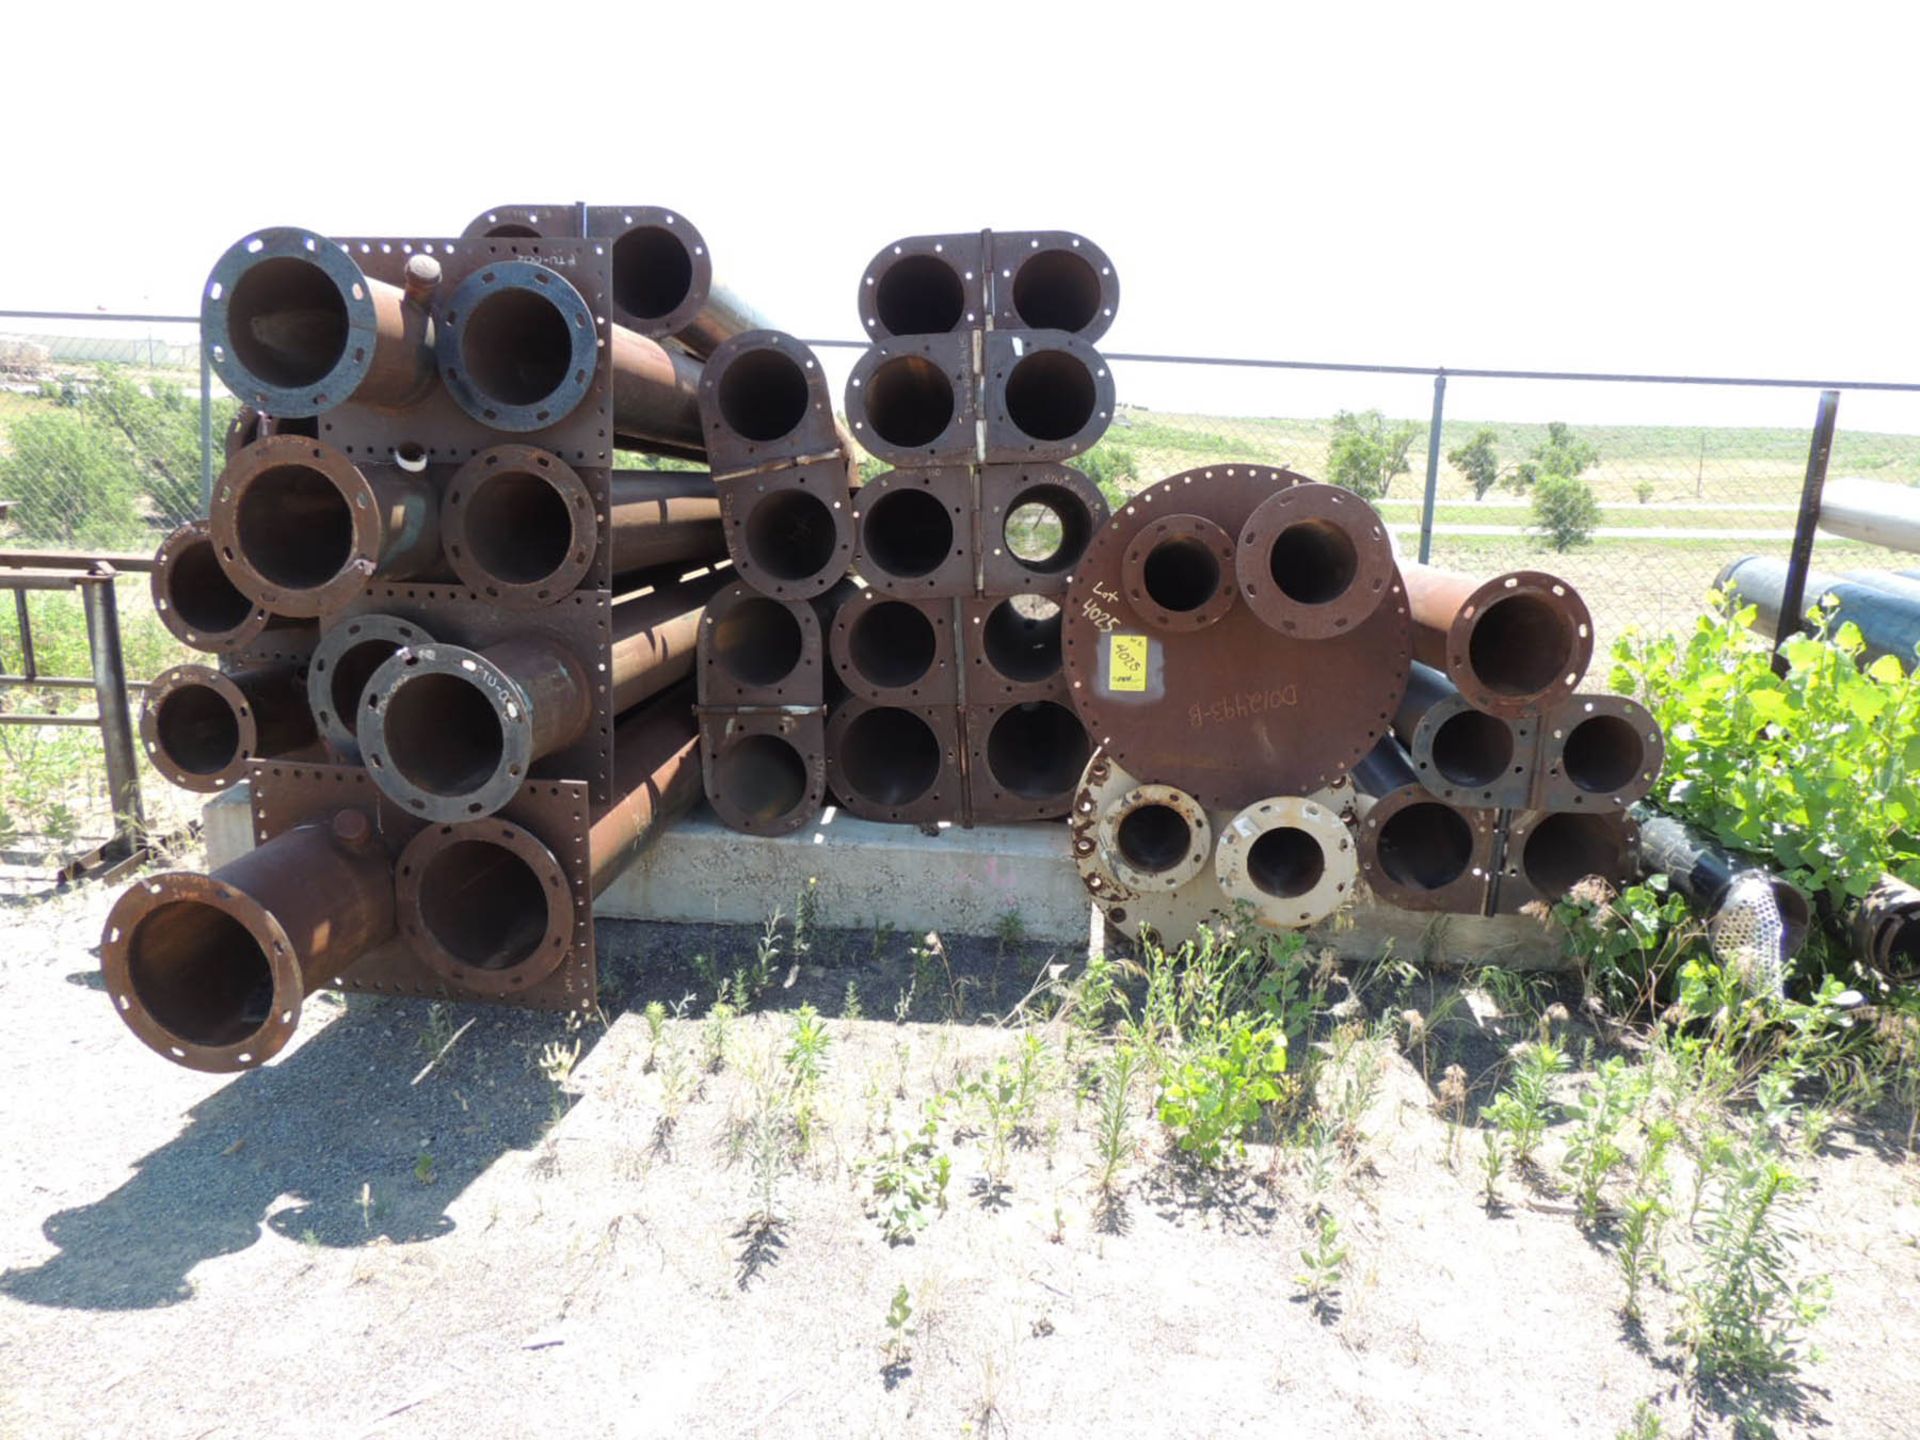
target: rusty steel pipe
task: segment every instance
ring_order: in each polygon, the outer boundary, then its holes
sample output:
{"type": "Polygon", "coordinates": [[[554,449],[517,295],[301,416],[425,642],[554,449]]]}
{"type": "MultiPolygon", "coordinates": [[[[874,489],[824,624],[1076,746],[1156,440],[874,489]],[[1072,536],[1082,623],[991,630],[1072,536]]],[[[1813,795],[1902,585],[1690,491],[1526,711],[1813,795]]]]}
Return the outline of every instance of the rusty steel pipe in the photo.
{"type": "Polygon", "coordinates": [[[1415,661],[1411,666],[1407,691],[1393,717],[1393,730],[1423,782],[1439,799],[1480,807],[1517,807],[1529,804],[1538,749],[1539,723],[1533,719],[1509,719],[1473,708],[1443,672],[1415,661]]]}
{"type": "Polygon", "coordinates": [[[1504,718],[1534,715],[1572,693],[1591,660],[1593,636],[1590,613],[1577,591],[1558,578],[1541,572],[1515,571],[1484,580],[1413,563],[1402,568],[1412,620],[1414,658],[1446,673],[1472,706],[1504,718]]]}
{"type": "Polygon", "coordinates": [[[161,672],[146,689],[140,724],[142,742],[151,762],[171,783],[193,792],[214,793],[245,777],[248,761],[292,754],[315,745],[317,732],[298,665],[273,665],[227,674],[200,664],[183,664],[161,672]]]}
{"type": "Polygon", "coordinates": [[[270,632],[297,645],[311,630],[311,622],[267,610],[238,589],[222,565],[207,522],[196,519],[176,528],[159,544],[149,584],[156,612],[174,637],[196,649],[224,654],[245,649],[270,632]]]}
{"type": "Polygon", "coordinates": [[[678,688],[623,719],[615,728],[615,799],[594,822],[589,833],[590,888],[597,897],[666,824],[690,810],[701,799],[702,783],[698,730],[691,707],[692,695],[678,688]]]}
{"type": "MultiPolygon", "coordinates": [[[[533,446],[510,444],[489,448],[462,465],[448,481],[440,503],[440,525],[449,564],[465,584],[491,599],[516,608],[541,606],[572,592],[586,580],[600,541],[592,494],[581,475],[557,455],[533,446]]],[[[610,483],[609,529],[611,569],[617,577],[670,564],[706,564],[726,553],[719,498],[708,475],[700,472],[645,472],[613,471],[610,483]]]]}
{"type": "Polygon", "coordinates": [[[706,359],[701,379],[700,396],[706,447],[714,473],[724,475],[763,469],[775,465],[835,457],[850,461],[854,453],[851,434],[837,421],[824,370],[810,348],[790,335],[765,329],[736,334],[706,359]]]}
{"type": "Polygon", "coordinates": [[[357,739],[373,778],[383,792],[418,816],[444,823],[491,814],[514,797],[536,761],[576,742],[592,721],[595,683],[611,686],[611,712],[619,713],[691,674],[704,604],[727,577],[716,575],[666,585],[616,606],[604,683],[585,660],[548,636],[528,633],[478,650],[431,642],[395,652],[367,681],[361,698],[357,739]]]}
{"type": "Polygon", "coordinates": [[[658,341],[618,325],[611,327],[609,350],[611,356],[613,413],[616,433],[625,448],[660,451],[682,457],[704,457],[705,447],[698,398],[702,368],[700,362],[683,353],[663,347],[658,341]]]}
{"type": "Polygon", "coordinates": [[[1260,504],[1241,527],[1236,542],[1235,568],[1243,597],[1258,618],[1279,632],[1306,640],[1332,637],[1367,619],[1394,591],[1397,574],[1392,546],[1376,512],[1363,500],[1342,488],[1311,481],[1284,487],[1260,504]]]}
{"type": "Polygon", "coordinates": [[[1364,796],[1357,831],[1361,872],[1380,899],[1405,909],[1450,913],[1480,913],[1484,907],[1491,876],[1495,811],[1467,809],[1439,799],[1422,784],[1409,756],[1396,739],[1388,735],[1352,771],[1354,783],[1364,796]]]}
{"type": "Polygon", "coordinates": [[[189,1069],[226,1074],[253,1068],[273,1058],[295,1033],[304,997],[348,972],[356,960],[395,933],[394,862],[377,838],[372,816],[358,809],[341,809],[326,820],[294,827],[210,874],[172,871],[142,879],[121,895],[108,916],[100,949],[104,986],[122,1020],[152,1050],[189,1069]]]}
{"type": "Polygon", "coordinates": [[[319,434],[319,421],[317,417],[281,418],[263,414],[251,406],[242,404],[238,409],[229,424],[223,443],[223,453],[226,461],[231,462],[242,449],[260,439],[275,435],[299,435],[317,439],[319,434]]]}
{"type": "Polygon", "coordinates": [[[281,227],[258,231],[236,243],[215,264],[202,296],[201,331],[211,365],[239,400],[271,416],[295,418],[317,415],[349,401],[392,410],[416,403],[433,387],[436,369],[431,303],[442,276],[438,259],[424,253],[408,260],[405,289],[369,278],[338,243],[305,229],[281,227]]]}
{"type": "Polygon", "coordinates": [[[236,587],[257,604],[282,614],[304,617],[327,615],[350,603],[373,580],[400,581],[432,575],[440,566],[440,529],[436,489],[425,474],[390,464],[358,465],[331,444],[294,435],[272,435],[244,448],[224,469],[215,484],[208,523],[221,563],[236,587]]]}
{"type": "Polygon", "coordinates": [[[596,207],[589,209],[588,234],[610,236],[613,298],[619,322],[650,338],[671,338],[693,357],[706,358],[731,337],[752,330],[769,328],[765,318],[729,289],[714,282],[712,256],[698,228],[684,216],[660,206],[596,207]]]}

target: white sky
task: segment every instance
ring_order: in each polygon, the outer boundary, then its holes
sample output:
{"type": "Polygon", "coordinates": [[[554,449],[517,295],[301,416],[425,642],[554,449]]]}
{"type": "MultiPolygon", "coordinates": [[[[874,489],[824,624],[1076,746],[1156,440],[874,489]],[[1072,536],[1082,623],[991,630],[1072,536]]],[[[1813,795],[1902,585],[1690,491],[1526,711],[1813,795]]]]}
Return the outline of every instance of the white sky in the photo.
{"type": "MultiPolygon", "coordinates": [[[[512,201],[667,203],[704,229],[724,276],[781,326],[805,336],[854,336],[856,282],[869,256],[897,235],[984,227],[1078,229],[1108,249],[1122,277],[1121,314],[1103,349],[1401,363],[1918,380],[1913,7],[1881,5],[1569,5],[1057,6],[1045,4],[746,6],[653,3],[612,6],[176,5],[120,15],[78,6],[16,6],[0,24],[0,75],[10,136],[0,178],[0,307],[193,311],[213,258],[251,227],[296,223],[334,234],[449,235],[485,206],[512,201]]],[[[1121,397],[1173,408],[1295,415],[1368,404],[1424,414],[1427,382],[1122,372],[1121,397]]],[[[1807,423],[1815,397],[1528,393],[1460,382],[1449,398],[1453,415],[1807,423]]],[[[1849,397],[1842,424],[1920,430],[1920,403],[1849,397]]]]}

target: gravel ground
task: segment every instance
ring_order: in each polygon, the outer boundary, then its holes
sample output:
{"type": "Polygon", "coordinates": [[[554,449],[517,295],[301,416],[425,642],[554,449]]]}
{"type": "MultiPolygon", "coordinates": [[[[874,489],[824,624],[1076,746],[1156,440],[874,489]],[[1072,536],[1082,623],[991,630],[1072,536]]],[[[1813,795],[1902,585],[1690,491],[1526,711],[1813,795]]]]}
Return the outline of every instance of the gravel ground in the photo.
{"type": "MultiPolygon", "coordinates": [[[[632,924],[605,925],[610,1024],[573,1031],[558,1017],[457,1006],[443,1013],[460,1038],[424,1079],[413,1080],[448,1031],[418,1002],[315,997],[294,1047],[262,1072],[203,1077],[161,1063],[112,1018],[90,954],[110,894],[85,892],[7,914],[0,966],[0,1076],[8,1137],[0,1157],[0,1437],[168,1437],[1121,1435],[1618,1436],[1649,1401],[1670,1435],[1733,1433],[1732,1403],[1689,1404],[1658,1325],[1622,1328],[1616,1263],[1557,1207],[1523,1199],[1489,1218],[1471,1164],[1447,1166],[1448,1133],[1417,1064],[1390,1050],[1361,1143],[1315,1200],[1296,1157],[1255,1148],[1244,1175],[1208,1186],[1165,1160],[1139,1106],[1121,1200],[1102,1206],[1090,1176],[1089,1118],[1062,1067],[1011,1159],[1005,1190],[985,1184],[978,1133],[943,1136],[956,1158],[949,1207],[909,1244],[889,1246],[864,1208],[871,1185],[857,1163],[918,1122],[920,1098],[1018,1043],[993,1025],[893,1024],[911,937],[826,932],[778,1010],[809,999],[837,1017],[850,978],[873,1019],[834,1021],[815,1143],[777,1183],[776,1224],[755,1223],[754,1078],[778,1063],[792,1017],[760,1012],[733,1026],[725,1065],[677,1108],[640,1009],[693,989],[695,954],[745,960],[753,934],[632,924]],[[1295,1282],[1317,1202],[1337,1212],[1351,1254],[1337,1300],[1317,1308],[1295,1282]],[[903,1356],[886,1351],[888,1305],[904,1285],[913,1310],[903,1356]]],[[[1836,1277],[1835,1305],[1816,1333],[1826,1357],[1762,1399],[1782,1435],[1911,1436],[1920,1314],[1920,1169],[1886,1133],[1841,1131],[1823,1159],[1808,1263],[1836,1277]]],[[[953,947],[976,1007],[1011,1006],[1049,957],[1041,947],[983,941],[953,947]]],[[[668,1022],[665,1055],[697,1056],[700,1022],[668,1022]]],[[[1470,1068],[1501,1052],[1497,1036],[1466,1034],[1458,1055],[1470,1068]]]]}

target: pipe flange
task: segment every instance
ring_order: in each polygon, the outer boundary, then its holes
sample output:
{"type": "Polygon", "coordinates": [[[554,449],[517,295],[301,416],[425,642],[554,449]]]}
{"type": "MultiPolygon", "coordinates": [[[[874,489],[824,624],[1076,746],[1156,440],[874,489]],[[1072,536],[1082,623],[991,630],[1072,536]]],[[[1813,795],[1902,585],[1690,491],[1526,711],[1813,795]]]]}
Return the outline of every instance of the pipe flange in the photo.
{"type": "Polygon", "coordinates": [[[622,228],[608,245],[613,276],[612,297],[616,323],[652,338],[675,336],[690,326],[707,303],[713,288],[712,257],[699,230],[684,216],[660,206],[621,207],[619,215],[622,228]],[[683,252],[687,268],[687,287],[677,303],[664,311],[643,304],[622,277],[624,271],[644,256],[647,231],[670,240],[683,252]],[[629,257],[628,250],[641,248],[642,257],[629,257]]]}
{"type": "Polygon", "coordinates": [[[258,723],[246,695],[232,678],[209,666],[189,663],[169,668],[151,681],[144,695],[139,731],[149,760],[165,778],[178,787],[198,793],[214,793],[245,777],[247,762],[257,754],[259,742],[258,723]],[[197,692],[209,697],[209,702],[223,707],[232,728],[233,744],[224,748],[221,763],[205,768],[189,764],[165,739],[163,732],[164,713],[169,703],[180,704],[186,695],[197,692]]]}
{"type": "Polygon", "coordinates": [[[1373,893],[1385,902],[1409,910],[1477,914],[1483,911],[1492,880],[1495,811],[1466,809],[1437,800],[1425,787],[1417,783],[1394,789],[1374,802],[1360,822],[1359,867],[1373,893]]]}
{"type": "MultiPolygon", "coordinates": [[[[586,577],[599,547],[599,528],[592,495],[578,471],[550,451],[518,443],[495,446],[476,455],[460,466],[448,480],[439,511],[443,552],[459,579],[472,589],[510,608],[538,608],[573,592],[586,577]],[[544,575],[515,580],[502,575],[475,547],[469,515],[480,505],[488,487],[525,479],[549,486],[564,507],[571,529],[562,560],[544,575]]],[[[519,558],[514,535],[497,542],[500,557],[519,558]]]]}
{"type": "Polygon", "coordinates": [[[306,680],[308,701],[322,740],[340,759],[359,760],[360,748],[355,727],[368,678],[399,650],[432,643],[432,636],[421,626],[392,614],[364,613],[341,620],[323,633],[310,656],[306,680]],[[379,650],[378,658],[356,653],[371,646],[379,650]],[[341,694],[343,684],[350,693],[341,694]]]}
{"type": "Polygon", "coordinates": [[[1135,535],[1122,559],[1120,574],[1129,604],[1144,623],[1163,632],[1187,632],[1202,629],[1220,620],[1232,607],[1237,589],[1234,541],[1220,525],[1200,515],[1175,514],[1150,522],[1135,535]],[[1190,595],[1196,603],[1183,603],[1190,595]]]}
{"type": "Polygon", "coordinates": [[[462,232],[463,237],[469,239],[574,238],[579,232],[577,208],[573,206],[514,204],[490,208],[468,222],[462,232]]]}
{"type": "Polygon", "coordinates": [[[456,403],[470,416],[500,430],[527,432],[558,424],[577,408],[592,386],[598,362],[599,334],[593,312],[576,287],[547,266],[512,259],[484,266],[467,275],[437,311],[435,346],[442,378],[456,403]],[[465,342],[476,314],[487,304],[514,290],[534,295],[551,305],[565,326],[570,351],[564,370],[551,366],[555,373],[544,392],[520,401],[495,395],[476,384],[465,342]]]}
{"type": "Polygon", "coordinates": [[[1259,505],[1241,528],[1236,551],[1236,571],[1242,595],[1255,615],[1275,630],[1304,639],[1323,639],[1337,635],[1367,619],[1390,593],[1397,573],[1390,541],[1375,511],[1363,499],[1335,486],[1308,481],[1281,489],[1259,505]]]}
{"type": "Polygon", "coordinates": [[[176,528],[159,545],[149,583],[154,606],[162,622],[175,637],[195,649],[219,653],[241,650],[260,636],[275,616],[239,589],[221,564],[206,520],[196,520],[176,528]]]}
{"type": "MultiPolygon", "coordinates": [[[[399,857],[396,898],[401,930],[415,953],[436,975],[472,993],[493,997],[510,996],[547,978],[565,958],[574,932],[574,905],[569,875],[546,844],[522,826],[492,816],[484,820],[428,827],[409,841],[399,857]],[[449,945],[443,922],[454,919],[474,924],[473,900],[462,889],[440,900],[437,867],[449,865],[448,853],[465,845],[498,850],[520,862],[537,885],[545,907],[545,927],[537,939],[520,943],[511,955],[476,958],[471,950],[512,939],[496,933],[468,937],[477,943],[464,954],[449,945]]],[[[497,888],[497,880],[488,879],[487,888],[497,888]]]]}
{"type": "Polygon", "coordinates": [[[1202,928],[1222,924],[1227,919],[1221,896],[1211,874],[1204,866],[1178,889],[1137,888],[1116,875],[1099,835],[1101,818],[1132,792],[1172,787],[1146,787],[1124,769],[1105,748],[1095,748],[1068,809],[1070,846],[1084,889],[1107,922],[1132,939],[1152,933],[1169,945],[1179,945],[1202,928]]]}
{"type": "Polygon", "coordinates": [[[466,821],[490,814],[509,802],[525,782],[533,757],[534,737],[531,707],[519,683],[484,655],[461,647],[432,642],[398,651],[370,676],[362,696],[357,728],[360,748],[374,781],[383,792],[414,815],[436,822],[466,821]],[[406,736],[396,755],[388,721],[400,692],[436,677],[453,680],[489,708],[498,727],[498,748],[487,745],[468,769],[454,768],[444,729],[421,737],[406,736]],[[418,779],[424,760],[429,768],[447,767],[436,781],[418,779]]]}
{"type": "Polygon", "coordinates": [[[1451,623],[1446,638],[1447,673],[1471,705],[1507,719],[1537,712],[1564,700],[1574,691],[1591,662],[1594,640],[1591,614],[1581,594],[1558,577],[1546,572],[1514,571],[1493,578],[1474,590],[1451,623]],[[1505,602],[1529,597],[1546,602],[1566,629],[1568,659],[1565,669],[1524,690],[1494,688],[1481,680],[1473,658],[1477,627],[1486,614],[1505,602]]]}
{"type": "Polygon", "coordinates": [[[1352,898],[1359,871],[1353,838],[1334,810],[1314,798],[1279,796],[1253,802],[1221,828],[1215,855],[1215,877],[1229,904],[1249,906],[1256,921],[1269,929],[1298,929],[1325,919],[1352,898]]]}
{"type": "Polygon", "coordinates": [[[249,445],[227,465],[215,483],[209,517],[210,532],[223,568],[238,589],[258,604],[280,614],[308,619],[338,611],[363,592],[379,561],[384,519],[382,508],[364,473],[341,451],[330,444],[292,435],[270,435],[249,445]],[[250,524],[243,513],[253,500],[269,505],[283,499],[296,471],[320,477],[338,496],[350,520],[346,537],[322,536],[313,516],[302,517],[302,534],[294,537],[293,569],[312,565],[321,544],[344,538],[345,548],[332,572],[324,576],[286,572],[277,577],[262,570],[257,536],[249,545],[250,524]]]}
{"type": "Polygon", "coordinates": [[[1105,865],[1114,878],[1135,892],[1176,892],[1202,873],[1213,847],[1212,827],[1205,811],[1194,797],[1176,787],[1157,784],[1136,785],[1100,812],[1096,835],[1105,865]]]}
{"type": "Polygon", "coordinates": [[[207,1073],[231,1073],[256,1068],[277,1054],[296,1031],[303,998],[302,980],[292,940],[277,917],[244,892],[206,873],[168,872],[144,878],[127,889],[114,904],[107,919],[100,948],[103,984],[123,1022],[148,1048],[182,1066],[207,1073]],[[269,1004],[259,1025],[220,1043],[192,1039],[173,1030],[152,1008],[157,996],[142,994],[134,979],[131,951],[140,928],[158,913],[177,903],[215,909],[243,928],[267,963],[270,985],[269,1004]]]}
{"type": "Polygon", "coordinates": [[[1623,810],[1649,794],[1665,762],[1665,740],[1659,725],[1645,706],[1627,697],[1599,693],[1576,695],[1541,721],[1539,778],[1531,805],[1539,809],[1594,808],[1623,810]]]}
{"type": "Polygon", "coordinates": [[[366,276],[339,244],[302,227],[277,227],[259,231],[235,243],[216,262],[203,293],[200,324],[211,366],[237,398],[273,416],[312,417],[348,400],[364,381],[372,366],[378,335],[376,309],[366,276]],[[230,331],[233,304],[251,272],[274,264],[311,266],[337,293],[343,325],[339,358],[328,370],[313,376],[286,374],[276,381],[259,372],[256,348],[270,344],[250,331],[251,317],[243,312],[241,319],[247,330],[237,341],[230,331]]]}

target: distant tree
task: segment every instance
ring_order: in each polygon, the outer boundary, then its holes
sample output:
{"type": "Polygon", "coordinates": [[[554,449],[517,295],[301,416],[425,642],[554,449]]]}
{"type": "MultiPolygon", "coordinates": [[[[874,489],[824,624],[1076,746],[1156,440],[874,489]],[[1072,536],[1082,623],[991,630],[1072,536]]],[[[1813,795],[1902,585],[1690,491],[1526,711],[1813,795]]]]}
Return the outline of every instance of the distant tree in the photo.
{"type": "Polygon", "coordinates": [[[1578,476],[1548,472],[1533,487],[1533,527],[1555,551],[1565,552],[1588,542],[1600,518],[1600,508],[1590,485],[1578,476]]]}
{"type": "MultiPolygon", "coordinates": [[[[138,384],[113,367],[103,366],[91,379],[77,407],[80,413],[109,433],[118,436],[150,502],[155,521],[167,529],[199,514],[201,506],[201,445],[198,401],[176,383],[156,378],[138,384]]],[[[226,415],[215,415],[211,433],[216,437],[225,432],[226,415]]]]}
{"type": "Polygon", "coordinates": [[[1358,413],[1343,411],[1336,413],[1328,455],[1325,479],[1372,500],[1386,497],[1394,478],[1409,472],[1408,453],[1420,427],[1411,421],[1389,422],[1378,409],[1358,413]]]}
{"type": "Polygon", "coordinates": [[[77,406],[38,410],[19,417],[6,430],[6,453],[0,456],[0,497],[16,502],[9,517],[23,538],[64,548],[118,549],[143,546],[151,537],[143,517],[141,471],[119,435],[77,406]]]}
{"type": "Polygon", "coordinates": [[[1532,488],[1541,478],[1550,475],[1573,479],[1598,462],[1600,456],[1595,446],[1577,438],[1564,422],[1549,422],[1547,440],[1533,450],[1528,459],[1516,465],[1511,480],[1513,489],[1523,492],[1532,488]]]}
{"type": "Polygon", "coordinates": [[[1464,445],[1449,452],[1447,457],[1450,464],[1470,481],[1474,491],[1474,498],[1481,501],[1500,478],[1500,463],[1495,447],[1499,439],[1498,433],[1491,428],[1482,428],[1464,445]]]}

